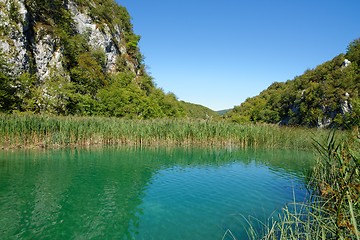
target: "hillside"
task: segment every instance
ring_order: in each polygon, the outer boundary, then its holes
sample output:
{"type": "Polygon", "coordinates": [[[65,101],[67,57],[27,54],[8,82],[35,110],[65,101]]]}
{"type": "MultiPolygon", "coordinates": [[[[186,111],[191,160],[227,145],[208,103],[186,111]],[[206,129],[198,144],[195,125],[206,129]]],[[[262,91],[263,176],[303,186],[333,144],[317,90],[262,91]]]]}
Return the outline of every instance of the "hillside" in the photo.
{"type": "Polygon", "coordinates": [[[217,112],[218,114],[222,116],[231,111],[233,109],[226,109],[218,111],[217,112]]]}
{"type": "Polygon", "coordinates": [[[285,82],[275,82],[257,96],[248,99],[224,116],[231,121],[242,123],[259,122],[288,125],[298,125],[312,127],[330,127],[335,126],[350,127],[354,125],[359,125],[360,113],[360,101],[359,97],[360,81],[360,38],[349,44],[346,54],[341,54],[311,70],[306,70],[303,75],[294,78],[285,82]]]}
{"type": "Polygon", "coordinates": [[[134,33],[129,14],[125,8],[116,4],[114,0],[56,0],[52,1],[42,0],[0,0],[0,112],[22,112],[41,113],[61,115],[97,115],[144,119],[148,118],[169,117],[190,117],[191,111],[171,93],[166,94],[162,89],[157,88],[151,76],[146,72],[143,57],[138,47],[139,36],[134,33]]]}
{"type": "Polygon", "coordinates": [[[180,104],[183,108],[185,112],[186,116],[191,116],[192,118],[205,119],[220,119],[220,115],[216,112],[204,106],[183,101],[180,101],[180,104]]]}

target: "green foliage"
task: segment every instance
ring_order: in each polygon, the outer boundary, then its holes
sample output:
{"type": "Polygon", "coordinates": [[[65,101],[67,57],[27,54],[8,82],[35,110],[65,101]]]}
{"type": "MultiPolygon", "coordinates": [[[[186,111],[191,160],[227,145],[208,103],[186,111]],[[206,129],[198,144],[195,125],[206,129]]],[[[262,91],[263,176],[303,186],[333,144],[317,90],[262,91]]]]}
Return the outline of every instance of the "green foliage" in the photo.
{"type": "Polygon", "coordinates": [[[63,37],[64,41],[63,41],[65,53],[64,54],[66,58],[66,63],[70,69],[71,68],[73,67],[77,64],[79,56],[79,55],[88,52],[90,49],[90,47],[87,40],[85,35],[78,34],[70,37],[68,36],[63,37]]]}
{"type": "Polygon", "coordinates": [[[103,71],[106,67],[106,59],[105,52],[100,48],[96,48],[98,49],[92,49],[91,52],[92,59],[93,57],[94,59],[102,69],[103,71]]]}
{"type": "Polygon", "coordinates": [[[355,40],[351,43],[350,43],[347,49],[347,52],[346,57],[352,62],[357,63],[358,66],[360,66],[360,38],[355,40]]]}
{"type": "Polygon", "coordinates": [[[135,117],[140,117],[143,109],[141,107],[143,104],[143,94],[136,84],[132,80],[134,76],[130,74],[119,73],[119,74],[113,76],[111,80],[109,85],[102,89],[98,92],[97,97],[102,105],[101,113],[107,116],[124,117],[124,116],[135,117]]]}
{"type": "Polygon", "coordinates": [[[94,56],[87,52],[78,55],[77,64],[71,71],[71,76],[75,84],[76,82],[77,92],[82,94],[95,95],[98,89],[105,85],[105,77],[103,73],[103,69],[101,65],[94,56]]]}
{"type": "Polygon", "coordinates": [[[33,22],[30,24],[33,24],[38,22],[44,24],[42,25],[47,25],[54,29],[54,31],[63,31],[67,34],[70,35],[74,33],[73,21],[70,13],[65,7],[65,0],[25,0],[24,3],[30,14],[33,22]]]}
{"type": "Polygon", "coordinates": [[[36,107],[35,95],[36,89],[36,78],[28,73],[24,73],[18,77],[15,82],[16,86],[14,93],[14,94],[16,98],[16,105],[15,109],[18,111],[35,111],[36,107]]]}
{"type": "Polygon", "coordinates": [[[133,55],[138,51],[138,43],[140,40],[140,36],[133,34],[128,34],[127,36],[126,34],[127,46],[128,52],[133,55]]]}
{"type": "Polygon", "coordinates": [[[6,112],[12,109],[15,101],[14,96],[13,97],[14,89],[11,87],[10,82],[10,78],[7,76],[2,72],[0,72],[0,111],[6,112]]]}
{"type": "Polygon", "coordinates": [[[20,18],[19,11],[20,7],[18,3],[13,0],[11,0],[10,3],[9,15],[11,20],[18,23],[19,21],[20,23],[20,18]]]}
{"type": "Polygon", "coordinates": [[[176,99],[173,95],[167,95],[163,93],[163,91],[154,87],[151,78],[147,76],[137,77],[133,74],[128,72],[126,73],[119,73],[112,76],[108,85],[100,90],[97,95],[100,105],[100,114],[107,116],[134,118],[141,119],[156,118],[168,116],[169,117],[176,117],[180,116],[178,103],[176,99]]]}
{"type": "Polygon", "coordinates": [[[42,112],[47,112],[55,114],[64,115],[68,114],[72,109],[68,107],[69,102],[74,98],[74,84],[67,79],[63,77],[59,76],[54,76],[48,80],[45,86],[46,87],[41,90],[46,92],[46,95],[42,98],[44,102],[42,112]]]}
{"type": "Polygon", "coordinates": [[[213,120],[221,119],[220,118],[219,114],[212,110],[208,108],[201,105],[180,101],[180,103],[183,108],[185,112],[187,117],[191,118],[195,118],[208,120],[212,119],[213,120]]]}
{"type": "Polygon", "coordinates": [[[12,79],[11,78],[8,74],[10,71],[9,67],[2,55],[0,55],[0,111],[3,112],[7,112],[11,110],[14,106],[15,102],[15,99],[14,94],[15,90],[11,83],[12,83],[12,79]]]}
{"type": "Polygon", "coordinates": [[[312,70],[305,71],[303,75],[297,77],[284,83],[274,83],[267,89],[255,97],[248,99],[239,106],[235,107],[232,111],[225,115],[229,120],[242,123],[251,122],[277,123],[291,125],[300,125],[312,127],[317,127],[330,124],[329,126],[337,125],[346,128],[353,126],[359,117],[358,103],[359,99],[360,75],[360,69],[357,63],[359,57],[360,41],[357,40],[350,44],[346,55],[341,54],[330,61],[324,63],[312,70]],[[352,63],[346,67],[342,66],[346,57],[351,59],[352,63]]]}

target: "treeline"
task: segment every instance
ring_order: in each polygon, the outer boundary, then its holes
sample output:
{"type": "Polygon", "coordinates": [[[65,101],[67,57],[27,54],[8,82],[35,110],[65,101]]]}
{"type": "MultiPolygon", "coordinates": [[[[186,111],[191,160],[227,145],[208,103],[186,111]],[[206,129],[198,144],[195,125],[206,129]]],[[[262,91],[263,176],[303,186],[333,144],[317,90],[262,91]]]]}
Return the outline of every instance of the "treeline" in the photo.
{"type": "MultiPolygon", "coordinates": [[[[121,117],[133,119],[144,119],[170,117],[181,118],[186,117],[206,119],[210,118],[215,119],[219,116],[212,110],[202,106],[177,100],[176,96],[172,93],[165,93],[162,89],[155,87],[152,78],[147,75],[137,76],[133,73],[129,72],[120,72],[109,75],[102,74],[104,83],[92,82],[95,86],[91,87],[87,85],[86,80],[91,78],[83,78],[83,82],[72,81],[58,77],[50,79],[43,85],[37,85],[37,81],[36,77],[28,73],[22,75],[14,79],[4,74],[6,70],[0,72],[0,111],[7,113],[23,112],[62,115],[121,117]],[[46,95],[42,94],[46,88],[46,95]]],[[[84,73],[91,74],[91,71],[84,69],[84,73]]]]}
{"type": "Polygon", "coordinates": [[[291,125],[299,125],[313,127],[329,127],[336,126],[345,127],[358,126],[360,123],[360,101],[359,97],[360,77],[360,38],[349,44],[346,54],[340,54],[333,59],[318,66],[314,69],[305,71],[304,74],[286,82],[276,82],[257,96],[250,98],[227,114],[226,117],[232,121],[241,123],[258,122],[291,125]]]}
{"type": "MultiPolygon", "coordinates": [[[[2,112],[12,113],[13,112],[20,112],[43,113],[61,115],[72,115],[91,116],[96,115],[135,118],[146,118],[170,116],[176,117],[184,115],[184,111],[174,95],[172,94],[166,94],[160,89],[154,87],[150,76],[144,76],[138,77],[134,82],[135,74],[128,72],[124,73],[120,72],[107,77],[103,73],[103,82],[95,81],[85,82],[93,78],[77,78],[76,81],[71,81],[61,78],[53,78],[48,80],[42,85],[38,85],[36,77],[28,73],[22,75],[15,79],[4,74],[4,72],[0,72],[0,108],[2,112]],[[45,89],[47,94],[43,94],[45,89]]],[[[87,72],[85,68],[83,74],[91,74],[91,71],[87,72]]]]}

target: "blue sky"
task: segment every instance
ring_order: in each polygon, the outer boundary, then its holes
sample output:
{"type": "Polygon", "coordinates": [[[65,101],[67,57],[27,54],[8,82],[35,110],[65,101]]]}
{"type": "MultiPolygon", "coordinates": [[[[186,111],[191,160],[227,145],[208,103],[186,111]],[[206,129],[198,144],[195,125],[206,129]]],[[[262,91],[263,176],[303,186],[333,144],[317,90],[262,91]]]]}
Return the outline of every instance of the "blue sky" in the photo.
{"type": "Polygon", "coordinates": [[[272,0],[245,1],[241,0],[132,0],[116,0],[120,5],[125,6],[131,15],[135,33],[141,36],[140,49],[145,58],[145,63],[156,84],[166,92],[173,92],[180,100],[200,104],[215,110],[232,108],[250,97],[257,95],[275,81],[285,81],[303,73],[307,69],[311,69],[341,53],[345,53],[348,43],[360,37],[360,0],[272,0]]]}

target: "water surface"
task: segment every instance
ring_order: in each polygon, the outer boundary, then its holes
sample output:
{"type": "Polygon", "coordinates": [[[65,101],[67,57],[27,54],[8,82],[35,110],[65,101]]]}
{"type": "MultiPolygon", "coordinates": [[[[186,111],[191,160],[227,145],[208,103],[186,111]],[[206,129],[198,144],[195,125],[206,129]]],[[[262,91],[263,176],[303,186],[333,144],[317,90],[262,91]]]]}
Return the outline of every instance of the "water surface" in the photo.
{"type": "Polygon", "coordinates": [[[228,228],[239,239],[246,239],[246,218],[251,216],[265,222],[272,214],[276,215],[286,203],[293,201],[293,194],[299,200],[303,200],[306,196],[304,185],[304,176],[313,157],[310,153],[285,151],[190,149],[151,149],[103,148],[101,149],[75,149],[35,151],[0,152],[0,237],[6,239],[171,239],[221,239],[228,228]]]}

